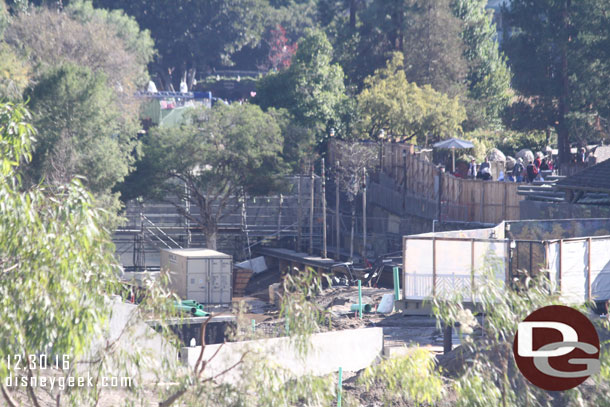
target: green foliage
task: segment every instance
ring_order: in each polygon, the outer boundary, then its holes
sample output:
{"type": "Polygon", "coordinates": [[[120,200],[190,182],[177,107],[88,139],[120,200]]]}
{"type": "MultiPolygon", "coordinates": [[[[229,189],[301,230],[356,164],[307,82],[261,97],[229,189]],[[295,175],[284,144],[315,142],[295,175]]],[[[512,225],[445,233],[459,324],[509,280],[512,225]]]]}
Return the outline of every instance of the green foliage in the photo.
{"type": "Polygon", "coordinates": [[[474,318],[470,310],[465,308],[462,299],[458,296],[454,298],[437,298],[433,300],[433,311],[444,324],[459,326],[462,337],[462,345],[459,355],[465,366],[454,383],[460,406],[486,406],[491,405],[516,406],[552,406],[554,399],[558,403],[567,403],[565,398],[573,395],[552,395],[533,385],[519,373],[514,361],[512,347],[518,323],[535,310],[544,306],[561,303],[559,297],[544,272],[534,278],[524,271],[510,283],[506,284],[494,276],[496,272],[505,266],[491,256],[487,261],[482,279],[477,282],[473,295],[477,301],[476,312],[484,315],[480,322],[474,318]]]}
{"type": "Polygon", "coordinates": [[[37,84],[27,95],[31,100],[31,107],[36,127],[44,129],[37,143],[37,147],[32,164],[27,171],[34,182],[44,179],[53,184],[63,184],[78,175],[84,176],[86,185],[96,194],[108,194],[115,185],[127,175],[134,160],[132,153],[135,146],[135,123],[124,122],[119,111],[114,92],[107,86],[104,74],[91,72],[89,69],[67,64],[51,70],[41,76],[37,84]]]}
{"type": "Polygon", "coordinates": [[[511,109],[508,121],[514,128],[541,129],[552,127],[557,131],[560,160],[570,160],[569,146],[574,143],[596,142],[608,135],[609,101],[607,70],[610,65],[610,55],[607,48],[610,43],[610,15],[606,12],[607,3],[599,0],[586,0],[575,2],[560,0],[548,0],[533,2],[521,0],[512,0],[503,11],[503,19],[513,28],[513,34],[505,42],[505,47],[514,75],[514,85],[521,97],[518,105],[511,109]]]}
{"type": "MultiPolygon", "coordinates": [[[[90,3],[77,1],[64,12],[57,12],[44,7],[34,8],[27,13],[21,13],[13,17],[5,33],[5,41],[25,56],[37,77],[43,74],[49,69],[65,63],[71,63],[88,68],[97,73],[103,72],[108,79],[108,85],[122,95],[122,105],[126,105],[130,101],[132,92],[145,83],[147,76],[146,66],[153,56],[152,42],[146,32],[140,32],[133,20],[119,13],[109,13],[91,8],[90,3]]],[[[128,112],[135,114],[133,106],[128,112]]]]}
{"type": "Polygon", "coordinates": [[[487,1],[483,0],[453,0],[451,6],[455,15],[463,21],[463,27],[461,35],[464,46],[464,56],[468,65],[468,97],[471,102],[466,104],[468,113],[467,128],[496,127],[501,126],[501,113],[508,104],[512,96],[512,91],[510,87],[511,75],[506,59],[499,50],[496,40],[496,27],[492,20],[492,13],[486,9],[487,1]]]}
{"type": "Polygon", "coordinates": [[[262,195],[281,190],[286,167],[281,157],[283,140],[280,128],[272,116],[263,112],[258,106],[247,104],[235,104],[231,105],[217,104],[213,109],[195,109],[180,128],[154,128],[143,141],[143,159],[137,163],[137,170],[129,177],[121,188],[125,200],[140,196],[165,200],[172,194],[181,198],[179,203],[173,202],[181,214],[189,216],[182,204],[186,199],[201,212],[198,217],[192,216],[191,221],[203,227],[209,248],[216,248],[217,223],[222,219],[228,206],[237,204],[237,199],[243,194],[262,195]]]}
{"type": "Polygon", "coordinates": [[[126,14],[134,17],[142,28],[149,30],[160,53],[153,66],[155,73],[159,75],[165,89],[169,91],[171,86],[178,88],[181,79],[186,78],[188,73],[191,82],[197,70],[205,71],[212,67],[232,64],[232,56],[246,46],[254,47],[258,44],[263,33],[265,19],[269,14],[268,2],[261,0],[241,0],[229,2],[221,0],[203,1],[192,1],[186,0],[176,1],[169,4],[163,0],[135,0],[127,2],[120,0],[94,0],[95,7],[124,10],[126,14]],[[176,76],[171,75],[176,70],[176,76]]]}
{"type": "Polygon", "coordinates": [[[420,88],[416,84],[407,82],[402,55],[396,52],[392,59],[388,62],[387,67],[376,71],[374,76],[368,77],[365,81],[365,88],[358,96],[358,108],[360,120],[360,134],[375,139],[382,128],[389,136],[404,139],[416,138],[419,143],[426,145],[430,142],[443,138],[452,137],[461,132],[461,123],[466,118],[464,109],[460,105],[457,97],[451,98],[436,91],[427,85],[420,88]]]}
{"type": "Polygon", "coordinates": [[[443,386],[443,381],[435,365],[435,357],[427,350],[417,347],[411,350],[407,355],[384,360],[378,364],[367,368],[358,380],[358,384],[366,387],[367,391],[373,387],[384,387],[384,402],[388,405],[392,403],[413,403],[417,406],[424,405],[433,405],[441,400],[445,393],[443,386]]]}
{"type": "Polygon", "coordinates": [[[7,100],[16,101],[20,100],[24,90],[28,84],[30,79],[30,67],[6,44],[0,41],[0,100],[7,100]]]}
{"type": "Polygon", "coordinates": [[[285,109],[281,109],[269,108],[267,113],[274,118],[280,128],[283,139],[282,157],[285,163],[290,166],[293,173],[297,173],[304,170],[306,163],[306,159],[310,159],[314,156],[315,140],[315,135],[313,131],[306,127],[299,125],[292,115],[285,109]]]}
{"type": "Polygon", "coordinates": [[[283,291],[280,310],[280,317],[285,318],[285,328],[293,340],[295,347],[301,356],[305,356],[309,350],[311,334],[318,332],[321,325],[330,324],[330,319],[328,313],[312,300],[316,295],[322,291],[322,277],[312,268],[307,267],[304,271],[294,270],[295,271],[288,270],[283,279],[283,291]]]}
{"type": "Polygon", "coordinates": [[[260,81],[255,102],[265,109],[272,107],[287,109],[295,118],[300,125],[313,129],[319,141],[327,134],[330,127],[336,127],[339,121],[338,109],[344,98],[345,87],[343,81],[343,72],[339,64],[332,64],[333,53],[332,46],[322,31],[308,30],[304,38],[298,42],[298,49],[290,67],[283,71],[267,75],[260,81]]]}
{"type": "MultiPolygon", "coordinates": [[[[100,222],[105,216],[104,212],[92,206],[90,196],[77,180],[55,188],[33,187],[22,193],[16,168],[19,163],[26,164],[30,157],[34,131],[28,123],[29,114],[22,106],[7,104],[0,106],[0,142],[1,150],[0,197],[3,215],[0,219],[0,307],[2,314],[0,321],[0,377],[3,387],[8,374],[16,377],[38,373],[9,366],[7,357],[44,353],[50,355],[69,355],[71,363],[86,352],[94,338],[100,338],[108,320],[110,311],[106,302],[107,296],[117,282],[118,268],[112,254],[109,232],[102,227],[100,222]]],[[[34,396],[30,395],[30,402],[34,404],[34,396]]]]}
{"type": "Polygon", "coordinates": [[[506,130],[499,131],[485,130],[480,129],[465,134],[465,139],[475,143],[475,156],[479,159],[483,159],[486,153],[493,148],[497,148],[507,156],[515,157],[518,151],[525,149],[529,149],[534,152],[541,151],[545,151],[546,147],[553,143],[551,138],[547,140],[547,136],[545,132],[537,131],[522,132],[506,130]]]}
{"type": "Polygon", "coordinates": [[[140,77],[137,78],[137,83],[142,84],[148,79],[147,64],[151,62],[155,53],[154,48],[154,42],[150,35],[149,30],[141,30],[135,18],[128,16],[121,10],[113,10],[97,9],[93,7],[91,0],[76,0],[70,2],[65,11],[74,19],[84,24],[92,22],[101,23],[114,33],[127,53],[132,56],[135,56],[141,70],[140,77]]]}

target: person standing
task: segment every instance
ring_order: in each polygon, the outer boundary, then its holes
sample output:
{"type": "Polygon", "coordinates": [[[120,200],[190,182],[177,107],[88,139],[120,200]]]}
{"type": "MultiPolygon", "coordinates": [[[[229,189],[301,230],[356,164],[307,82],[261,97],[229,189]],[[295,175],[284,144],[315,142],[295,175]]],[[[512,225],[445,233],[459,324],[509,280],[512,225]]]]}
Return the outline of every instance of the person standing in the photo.
{"type": "Polygon", "coordinates": [[[513,169],[513,176],[516,182],[523,182],[523,174],[524,170],[523,159],[519,157],[513,169]]]}
{"type": "Polygon", "coordinates": [[[474,158],[471,160],[467,174],[467,177],[472,179],[476,178],[477,174],[477,166],[474,158]]]}
{"type": "Polygon", "coordinates": [[[530,161],[527,166],[526,168],[527,180],[528,183],[532,183],[535,179],[538,173],[538,171],[536,167],[532,161],[530,161]]]}

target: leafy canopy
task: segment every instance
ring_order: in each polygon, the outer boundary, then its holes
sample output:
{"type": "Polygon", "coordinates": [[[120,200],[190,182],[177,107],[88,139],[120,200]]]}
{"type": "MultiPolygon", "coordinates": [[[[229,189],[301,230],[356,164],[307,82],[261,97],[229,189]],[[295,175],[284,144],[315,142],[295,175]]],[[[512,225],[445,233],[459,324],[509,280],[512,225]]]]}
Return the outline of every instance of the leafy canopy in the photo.
{"type": "Polygon", "coordinates": [[[323,32],[319,31],[309,30],[299,42],[297,51],[290,67],[283,71],[265,76],[259,83],[255,102],[265,109],[270,107],[285,108],[294,116],[296,121],[303,126],[315,129],[318,137],[322,138],[330,127],[336,126],[339,121],[339,107],[344,98],[345,87],[343,81],[343,72],[340,66],[332,63],[333,53],[332,46],[323,32]]]}
{"type": "MultiPolygon", "coordinates": [[[[213,109],[194,109],[188,120],[178,128],[154,128],[143,142],[143,158],[137,165],[137,169],[127,180],[123,188],[125,199],[140,195],[165,200],[172,196],[177,196],[190,202],[199,211],[198,216],[191,216],[191,220],[203,227],[209,247],[214,249],[218,223],[222,218],[228,205],[235,204],[243,192],[254,195],[267,194],[282,187],[282,175],[285,170],[282,154],[283,138],[278,125],[273,116],[266,114],[256,105],[236,103],[232,105],[217,104],[213,109]]],[[[189,216],[182,204],[172,201],[183,215],[189,216]]]]}
{"type": "Polygon", "coordinates": [[[452,98],[436,91],[429,85],[419,87],[414,83],[408,82],[404,70],[403,55],[396,52],[385,68],[377,70],[374,75],[365,79],[365,87],[358,97],[358,108],[360,119],[359,128],[360,134],[375,139],[382,129],[390,135],[403,139],[410,139],[415,138],[420,143],[426,144],[430,141],[445,137],[450,137],[461,131],[461,124],[466,118],[465,110],[460,104],[457,97],[452,98]]]}
{"type": "Polygon", "coordinates": [[[37,186],[22,192],[17,170],[19,165],[26,165],[30,157],[35,132],[29,123],[29,114],[22,105],[2,104],[0,108],[0,201],[3,207],[0,222],[0,305],[2,312],[0,323],[0,378],[4,386],[6,376],[12,374],[15,378],[28,373],[7,364],[7,357],[44,353],[50,355],[70,355],[72,362],[87,351],[92,340],[101,337],[109,316],[109,309],[105,300],[117,281],[118,269],[112,255],[113,249],[108,232],[99,224],[105,214],[92,206],[91,197],[78,181],[55,188],[45,188],[37,186]]]}
{"type": "Polygon", "coordinates": [[[85,177],[85,183],[95,194],[108,194],[113,187],[127,175],[133,162],[132,150],[135,146],[135,123],[123,121],[116,99],[116,95],[107,85],[104,73],[95,73],[87,68],[67,64],[51,70],[41,76],[35,87],[28,93],[36,127],[44,129],[38,140],[32,164],[27,171],[35,183],[42,178],[53,184],[61,184],[69,182],[73,177],[80,175],[85,177]]]}

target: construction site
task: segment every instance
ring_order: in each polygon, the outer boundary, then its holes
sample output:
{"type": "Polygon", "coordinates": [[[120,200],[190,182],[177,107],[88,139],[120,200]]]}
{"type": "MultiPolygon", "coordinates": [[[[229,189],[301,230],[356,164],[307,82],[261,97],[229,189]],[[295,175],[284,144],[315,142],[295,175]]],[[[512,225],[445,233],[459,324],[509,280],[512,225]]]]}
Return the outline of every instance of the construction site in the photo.
{"type": "MultiPolygon", "coordinates": [[[[144,289],[143,281],[169,271],[172,290],[183,300],[199,304],[206,316],[193,315],[177,322],[175,330],[183,344],[179,358],[185,366],[195,367],[199,359],[213,355],[223,343],[222,356],[207,365],[211,372],[222,372],[236,362],[250,345],[294,374],[340,374],[344,391],[360,405],[384,405],[383,390],[367,391],[357,383],[364,371],[384,360],[403,357],[422,347],[447,371],[455,371],[463,353],[461,328],[442,325],[433,308],[436,301],[458,299],[466,309],[478,310],[478,289],[491,274],[507,288],[527,275],[546,275],[562,304],[589,304],[593,315],[605,314],[610,296],[610,217],[563,218],[567,213],[595,214],[604,212],[610,188],[584,183],[588,171],[603,171],[610,159],[570,178],[546,173],[546,180],[529,184],[456,178],[431,162],[431,155],[405,143],[373,145],[379,159],[377,167],[369,169],[356,200],[347,196],[334,179],[335,145],[330,144],[328,160],[306,175],[289,178],[289,192],[275,196],[240,197],[221,220],[217,250],[206,249],[202,229],[175,209],[180,206],[193,215],[199,212],[188,200],[168,202],[129,202],[125,214],[128,222],[116,231],[114,239],[123,268],[123,281],[136,292],[144,289]],[[282,303],[287,276],[308,270],[327,279],[321,290],[308,299],[327,314],[330,322],[310,337],[314,351],[301,361],[286,342],[289,329],[282,303]],[[252,330],[245,340],[233,342],[227,332],[244,322],[252,330]],[[526,219],[533,205],[543,205],[548,216],[542,219],[526,219]],[[573,199],[575,188],[580,201],[573,199]]],[[[220,379],[232,383],[239,380],[239,368],[220,379]]],[[[454,405],[451,397],[438,405],[454,405]]]]}

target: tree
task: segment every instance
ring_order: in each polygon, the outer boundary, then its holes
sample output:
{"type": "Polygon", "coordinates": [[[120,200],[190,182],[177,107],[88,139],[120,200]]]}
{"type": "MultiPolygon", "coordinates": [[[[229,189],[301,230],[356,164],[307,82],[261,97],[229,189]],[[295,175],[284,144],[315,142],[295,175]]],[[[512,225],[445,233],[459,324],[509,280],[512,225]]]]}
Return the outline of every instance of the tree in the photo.
{"type": "Polygon", "coordinates": [[[320,140],[339,120],[338,109],[344,97],[343,71],[338,64],[332,64],[333,51],[331,46],[323,32],[310,30],[298,43],[298,49],[290,67],[284,71],[270,74],[261,79],[259,83],[255,102],[265,109],[272,107],[287,109],[295,118],[300,125],[313,129],[320,140]]]}
{"type": "Polygon", "coordinates": [[[0,42],[0,100],[5,100],[18,101],[21,99],[23,92],[30,80],[31,73],[30,68],[25,61],[16,54],[6,43],[0,42]]]}
{"type": "MultiPolygon", "coordinates": [[[[15,366],[10,360],[18,355],[69,355],[71,363],[83,356],[94,338],[101,338],[110,314],[107,299],[117,281],[119,269],[113,257],[109,232],[102,227],[103,212],[93,207],[91,197],[78,181],[52,188],[35,186],[24,191],[19,181],[18,166],[26,166],[30,158],[35,130],[29,125],[29,113],[21,105],[3,104],[0,108],[0,192],[3,208],[0,223],[0,306],[2,317],[0,321],[0,385],[1,394],[10,407],[18,405],[5,386],[7,376],[16,378],[38,376],[40,371],[15,366]]],[[[28,405],[38,405],[43,389],[27,386],[28,405]]],[[[55,401],[60,406],[60,396],[55,401]]]]}
{"type": "Polygon", "coordinates": [[[135,159],[132,154],[136,144],[136,123],[124,120],[121,116],[114,91],[107,86],[106,78],[103,73],[94,73],[86,68],[67,64],[51,70],[39,78],[38,83],[27,94],[34,117],[35,126],[45,131],[38,138],[32,163],[26,171],[34,184],[43,179],[53,185],[65,184],[78,175],[85,176],[84,183],[100,198],[107,199],[113,187],[128,174],[135,159]]]}
{"type": "Polygon", "coordinates": [[[461,131],[461,124],[466,117],[464,108],[460,106],[457,97],[451,98],[434,90],[428,85],[421,87],[407,81],[403,66],[403,56],[399,53],[395,53],[392,59],[388,61],[387,67],[376,71],[374,75],[365,79],[365,88],[358,96],[359,127],[361,135],[375,139],[381,130],[387,131],[391,136],[406,139],[416,138],[418,142],[426,145],[430,142],[461,131]]]}
{"type": "Polygon", "coordinates": [[[610,60],[607,50],[610,38],[607,27],[610,22],[605,3],[594,0],[574,2],[567,0],[548,0],[536,2],[514,0],[503,9],[504,20],[513,29],[513,35],[506,40],[505,47],[514,75],[514,86],[519,92],[520,100],[511,110],[508,121],[530,129],[541,129],[554,128],[558,135],[559,164],[571,162],[570,143],[585,144],[589,141],[596,141],[607,135],[608,101],[610,94],[608,90],[606,70],[610,60]]]}
{"type": "Polygon", "coordinates": [[[288,39],[286,36],[286,31],[280,24],[276,28],[271,30],[268,37],[269,52],[268,56],[267,67],[273,70],[284,69],[288,68],[295,53],[297,48],[297,44],[289,44],[288,39]]]}
{"type": "Polygon", "coordinates": [[[43,7],[30,9],[29,13],[19,13],[13,17],[5,33],[6,42],[26,57],[36,75],[41,75],[48,69],[66,63],[71,63],[88,68],[95,72],[103,72],[108,80],[108,86],[112,87],[121,97],[119,101],[128,113],[135,115],[137,110],[132,97],[133,92],[139,87],[145,84],[148,78],[147,65],[153,54],[153,44],[147,32],[140,32],[135,21],[119,12],[109,13],[93,9],[88,2],[77,1],[63,12],[59,12],[43,7]]]}
{"type": "Polygon", "coordinates": [[[208,248],[216,249],[218,225],[230,205],[236,205],[239,198],[246,194],[265,194],[281,189],[285,166],[281,157],[283,139],[278,125],[272,116],[265,114],[257,105],[241,104],[228,105],[219,104],[211,109],[196,110],[180,128],[156,128],[143,140],[143,158],[137,165],[137,169],[128,179],[122,188],[125,200],[139,195],[171,201],[181,214],[202,227],[208,248]],[[197,215],[190,213],[184,206],[185,200],[198,209],[197,215]],[[178,201],[169,198],[178,197],[178,201]]]}
{"type": "Polygon", "coordinates": [[[197,71],[206,71],[219,66],[232,64],[232,56],[246,46],[257,46],[264,31],[264,21],[270,10],[265,0],[240,0],[229,2],[223,0],[197,1],[182,0],[169,4],[163,0],[142,0],[126,2],[122,0],[94,0],[94,6],[99,7],[124,10],[128,15],[135,17],[141,27],[150,31],[159,52],[152,68],[161,81],[164,89],[170,90],[177,88],[181,80],[185,80],[190,90],[197,71]]]}
{"type": "Polygon", "coordinates": [[[467,82],[468,90],[468,99],[465,103],[468,114],[467,128],[471,129],[485,127],[498,127],[501,123],[501,115],[504,109],[508,104],[512,96],[512,92],[510,87],[511,75],[506,59],[500,51],[496,38],[497,34],[495,25],[492,20],[492,14],[486,9],[487,1],[483,0],[453,0],[451,6],[454,14],[464,22],[461,36],[464,46],[464,57],[468,66],[467,82]]]}
{"type": "Polygon", "coordinates": [[[373,167],[377,156],[374,150],[368,145],[356,142],[351,142],[335,141],[333,144],[335,153],[334,162],[335,166],[334,171],[334,181],[338,184],[340,189],[346,194],[351,207],[350,257],[353,258],[354,246],[354,238],[355,216],[356,206],[355,199],[361,192],[364,182],[365,170],[373,167]]]}
{"type": "Polygon", "coordinates": [[[398,45],[397,49],[405,54],[405,71],[408,79],[419,86],[430,85],[437,91],[453,96],[464,94],[465,90],[467,66],[463,54],[464,47],[459,35],[462,29],[461,21],[452,14],[450,7],[450,0],[425,0],[414,3],[411,19],[400,20],[405,25],[403,37],[396,38],[398,45]]]}

